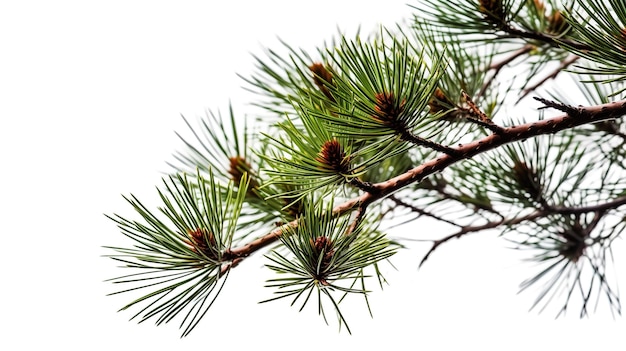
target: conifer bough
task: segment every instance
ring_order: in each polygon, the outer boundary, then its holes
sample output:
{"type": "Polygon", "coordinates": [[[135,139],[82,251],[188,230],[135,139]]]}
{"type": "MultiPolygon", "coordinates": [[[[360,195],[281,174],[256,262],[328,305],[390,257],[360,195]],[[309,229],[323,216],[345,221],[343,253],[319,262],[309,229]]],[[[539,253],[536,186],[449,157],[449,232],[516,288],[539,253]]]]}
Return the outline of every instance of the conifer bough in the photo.
{"type": "Polygon", "coordinates": [[[133,196],[126,198],[136,212],[135,217],[109,216],[133,243],[128,247],[111,247],[111,256],[131,273],[110,280],[121,288],[115,292],[140,296],[121,309],[133,309],[139,321],[153,319],[159,324],[178,319],[184,336],[189,334],[209,311],[231,272],[250,255],[264,252],[267,267],[275,275],[266,282],[274,297],[262,302],[287,299],[302,309],[313,303],[326,322],[329,310],[349,332],[348,317],[340,307],[345,298],[360,296],[369,310],[370,286],[386,284],[381,268],[404,244],[389,238],[390,223],[412,223],[427,217],[440,222],[442,235],[432,241],[431,249],[422,259],[422,263],[449,240],[494,229],[517,248],[531,252],[529,258],[539,264],[540,270],[519,285],[521,290],[536,286],[539,292],[532,309],[556,305],[557,316],[574,307],[584,317],[592,304],[621,314],[616,278],[610,267],[613,243],[626,228],[626,99],[626,8],[622,1],[578,0],[563,6],[559,0],[466,0],[458,2],[416,0],[411,25],[383,30],[366,38],[339,36],[332,45],[311,53],[287,46],[287,56],[269,51],[266,58],[257,58],[257,73],[245,79],[250,89],[258,94],[259,119],[238,120],[230,107],[227,114],[211,113],[196,126],[186,121],[192,137],[181,137],[186,149],[174,155],[174,171],[159,188],[160,206],[146,206],[133,196]],[[572,91],[562,90],[565,81],[572,91]]]}

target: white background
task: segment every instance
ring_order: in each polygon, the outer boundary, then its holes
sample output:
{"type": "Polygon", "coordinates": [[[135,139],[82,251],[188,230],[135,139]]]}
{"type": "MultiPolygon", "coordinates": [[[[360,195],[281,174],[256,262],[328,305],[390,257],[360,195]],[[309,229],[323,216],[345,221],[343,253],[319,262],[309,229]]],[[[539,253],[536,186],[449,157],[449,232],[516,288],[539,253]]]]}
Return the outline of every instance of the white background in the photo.
{"type": "MultiPolygon", "coordinates": [[[[253,69],[252,53],[263,55],[263,47],[280,48],[277,36],[294,46],[311,50],[336,33],[338,27],[352,34],[360,24],[366,34],[379,23],[390,25],[409,17],[413,10],[402,1],[319,1],[311,2],[281,1],[169,1],[39,1],[5,1],[0,6],[0,85],[1,273],[0,348],[4,350],[111,350],[270,349],[274,350],[351,349],[495,350],[584,349],[625,350],[626,333],[624,318],[612,319],[605,308],[590,319],[578,320],[576,311],[555,321],[553,313],[526,312],[535,296],[527,294],[516,295],[517,285],[534,271],[492,234],[479,234],[455,241],[441,248],[421,270],[416,269],[426,246],[399,254],[394,261],[399,270],[386,272],[391,286],[372,296],[374,319],[369,318],[360,299],[347,309],[353,335],[337,331],[336,322],[327,327],[311,307],[300,314],[285,301],[259,305],[271,293],[261,287],[268,276],[262,268],[263,256],[257,255],[236,268],[213,309],[190,336],[181,340],[176,324],[157,327],[150,321],[140,325],[126,320],[133,314],[116,310],[136,295],[107,297],[115,288],[103,280],[125,273],[111,260],[100,257],[109,252],[101,246],[129,243],[103,214],[133,214],[120,194],[134,193],[147,204],[157,206],[155,189],[174,152],[183,148],[173,131],[184,129],[181,113],[193,121],[208,110],[226,109],[230,98],[236,111],[250,111],[251,97],[241,88],[244,83],[236,74],[248,75],[253,69]]],[[[416,223],[406,226],[400,234],[409,237],[431,234],[438,228],[416,223]]]]}

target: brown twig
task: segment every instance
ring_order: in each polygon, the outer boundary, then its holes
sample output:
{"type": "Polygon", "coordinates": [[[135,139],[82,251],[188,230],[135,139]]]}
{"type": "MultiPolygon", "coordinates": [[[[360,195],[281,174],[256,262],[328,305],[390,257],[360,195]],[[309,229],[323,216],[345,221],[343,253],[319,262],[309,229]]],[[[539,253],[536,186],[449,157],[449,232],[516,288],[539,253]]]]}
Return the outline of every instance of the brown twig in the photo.
{"type": "Polygon", "coordinates": [[[456,149],[451,147],[436,143],[427,139],[422,138],[413,134],[407,130],[402,130],[400,136],[402,140],[407,141],[415,145],[426,147],[436,151],[444,153],[448,155],[456,155],[458,154],[456,149]]]}
{"type": "Polygon", "coordinates": [[[220,277],[224,276],[225,274],[229,272],[232,268],[236,267],[239,263],[243,261],[243,257],[239,257],[232,260],[232,261],[222,266],[220,271],[219,276],[220,277]]]}
{"type": "Polygon", "coordinates": [[[345,235],[351,235],[358,226],[364,217],[367,209],[367,206],[361,206],[356,210],[356,214],[355,217],[350,225],[344,234],[345,235]]]}
{"type": "Polygon", "coordinates": [[[467,234],[480,231],[496,228],[502,225],[511,225],[534,219],[545,216],[545,211],[539,211],[522,217],[490,222],[482,225],[462,227],[459,231],[455,233],[438,240],[434,240],[432,246],[420,262],[419,267],[421,267],[436,249],[441,245],[452,239],[461,237],[467,234]]]}
{"type": "Polygon", "coordinates": [[[522,94],[516,103],[517,104],[529,94],[534,91],[546,82],[551,79],[555,79],[559,73],[568,67],[579,59],[580,59],[580,56],[572,54],[563,60],[557,68],[549,75],[545,77],[541,80],[535,84],[529,87],[525,88],[522,92],[522,94]]]}
{"type": "Polygon", "coordinates": [[[374,188],[370,182],[365,182],[358,178],[355,177],[350,179],[349,184],[350,184],[359,189],[366,192],[374,192],[378,190],[374,188]]]}
{"type": "MultiPolygon", "coordinates": [[[[424,186],[422,183],[421,187],[428,190],[435,190],[438,194],[442,196],[442,199],[451,200],[464,204],[468,202],[463,199],[471,196],[455,188],[459,193],[458,195],[449,192],[445,190],[445,186],[443,187],[437,185],[433,186],[424,186]]],[[[495,210],[487,204],[473,203],[474,206],[479,209],[484,211],[489,212],[503,218],[502,214],[495,210]]]]}
{"type": "Polygon", "coordinates": [[[501,28],[501,29],[513,37],[524,39],[536,40],[544,43],[554,47],[560,47],[564,44],[570,47],[580,50],[591,50],[591,48],[586,44],[578,42],[572,40],[549,35],[537,32],[525,31],[508,25],[501,28]]]}
{"type": "Polygon", "coordinates": [[[488,67],[487,71],[493,71],[492,75],[485,82],[475,97],[477,100],[484,95],[486,91],[493,82],[501,70],[503,68],[519,57],[535,49],[535,45],[529,44],[525,44],[525,45],[500,61],[493,63],[488,67]]]}
{"type": "Polygon", "coordinates": [[[418,214],[432,218],[439,221],[447,223],[454,226],[459,226],[459,225],[451,221],[441,217],[435,215],[429,212],[419,208],[411,204],[405,202],[398,198],[394,195],[391,195],[387,198],[399,206],[405,207],[418,214]]]}
{"type": "Polygon", "coordinates": [[[626,204],[626,196],[620,196],[611,201],[606,202],[595,205],[584,206],[580,207],[575,207],[551,206],[544,210],[547,212],[565,215],[576,214],[590,213],[591,212],[603,213],[609,210],[614,209],[626,204]]]}
{"type": "MultiPolygon", "coordinates": [[[[456,148],[457,154],[453,155],[444,154],[433,160],[424,163],[402,174],[380,183],[371,185],[379,191],[370,193],[366,192],[335,207],[332,213],[339,216],[359,207],[366,206],[373,202],[388,196],[399,190],[432,174],[440,171],[459,161],[496,148],[508,143],[523,140],[540,135],[554,133],[582,125],[619,117],[626,114],[626,100],[619,101],[595,106],[574,108],[545,100],[548,106],[567,111],[565,114],[547,119],[505,128],[502,134],[492,134],[483,138],[456,148]]],[[[238,258],[244,258],[278,240],[282,234],[284,226],[297,227],[298,221],[294,220],[275,230],[240,247],[227,250],[224,254],[234,261],[238,258]]],[[[621,200],[626,202],[626,197],[621,200]]]]}
{"type": "Polygon", "coordinates": [[[432,246],[420,262],[420,268],[436,249],[441,245],[452,239],[461,237],[467,234],[495,228],[504,225],[513,225],[543,217],[556,214],[566,215],[573,214],[579,214],[595,212],[596,214],[591,228],[595,227],[604,213],[610,209],[614,209],[626,204],[626,196],[622,196],[611,201],[600,204],[587,206],[575,207],[549,207],[532,213],[525,216],[503,220],[489,222],[483,225],[462,227],[459,231],[455,233],[438,240],[434,240],[432,246]]]}

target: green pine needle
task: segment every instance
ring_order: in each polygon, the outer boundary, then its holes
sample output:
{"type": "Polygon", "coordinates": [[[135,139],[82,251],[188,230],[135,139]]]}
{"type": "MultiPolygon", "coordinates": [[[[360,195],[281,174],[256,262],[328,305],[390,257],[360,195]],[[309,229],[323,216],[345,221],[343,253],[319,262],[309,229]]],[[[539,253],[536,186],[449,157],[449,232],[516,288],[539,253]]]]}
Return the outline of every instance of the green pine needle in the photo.
{"type": "Polygon", "coordinates": [[[135,197],[126,198],[139,216],[139,220],[132,220],[116,215],[107,217],[116,222],[121,232],[134,242],[133,248],[107,247],[118,253],[107,256],[137,272],[109,280],[114,284],[127,287],[112,294],[143,291],[144,295],[132,301],[121,309],[141,308],[131,319],[138,318],[140,322],[155,318],[157,324],[167,323],[179,315],[184,316],[181,322],[182,336],[188,335],[196,326],[216,299],[228,275],[222,273],[222,265],[229,262],[222,256],[225,249],[230,247],[245,196],[248,183],[247,176],[243,175],[236,192],[232,182],[225,187],[218,184],[209,168],[207,180],[199,173],[190,181],[186,175],[172,176],[164,180],[164,190],[158,190],[163,204],[157,212],[149,210],[135,197]]]}
{"type": "Polygon", "coordinates": [[[268,280],[267,287],[275,288],[276,297],[261,301],[266,302],[292,297],[292,305],[301,299],[300,311],[309,302],[314,290],[317,290],[317,304],[319,313],[325,317],[324,308],[324,301],[330,301],[338,317],[339,325],[347,325],[346,320],[339,307],[340,302],[349,294],[357,294],[365,296],[368,309],[370,309],[365,282],[369,276],[364,274],[365,269],[375,267],[375,274],[381,279],[376,263],[387,259],[395,253],[398,247],[392,244],[383,234],[361,225],[348,234],[349,218],[332,216],[332,204],[323,205],[308,201],[304,212],[296,227],[287,226],[281,240],[289,252],[284,254],[276,250],[266,256],[270,261],[267,267],[276,272],[279,277],[268,280]],[[354,286],[360,282],[360,289],[354,286]]]}

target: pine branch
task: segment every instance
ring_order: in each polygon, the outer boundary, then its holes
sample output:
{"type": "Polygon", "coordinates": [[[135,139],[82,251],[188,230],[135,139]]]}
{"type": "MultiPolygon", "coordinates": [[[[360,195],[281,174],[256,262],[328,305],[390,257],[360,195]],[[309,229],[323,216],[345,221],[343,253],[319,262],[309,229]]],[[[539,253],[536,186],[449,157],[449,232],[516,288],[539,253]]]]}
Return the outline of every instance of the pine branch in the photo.
{"type": "MultiPolygon", "coordinates": [[[[566,114],[535,122],[522,124],[505,128],[501,134],[493,134],[467,144],[455,148],[457,155],[442,155],[435,159],[424,163],[400,175],[380,183],[372,184],[376,192],[366,192],[361,195],[335,207],[331,213],[335,216],[341,216],[356,208],[367,205],[386,197],[403,188],[413,183],[418,182],[430,175],[443,170],[453,164],[509,143],[523,140],[541,135],[554,133],[586,124],[598,122],[623,116],[626,112],[626,100],[618,101],[601,105],[585,107],[572,107],[542,99],[538,99],[550,107],[567,111],[566,114]]],[[[234,258],[244,258],[278,240],[283,232],[282,226],[267,234],[240,247],[227,250],[224,254],[234,258]]],[[[299,220],[294,220],[284,225],[296,228],[299,220]]]]}
{"type": "MultiPolygon", "coordinates": [[[[504,132],[500,135],[494,134],[456,148],[461,156],[443,155],[414,168],[403,174],[381,183],[373,184],[380,189],[380,198],[390,194],[410,184],[421,180],[431,174],[438,172],[459,161],[496,148],[508,143],[519,141],[545,134],[550,134],[582,125],[620,117],[626,114],[626,99],[601,105],[575,108],[551,102],[552,107],[569,110],[566,114],[539,121],[504,128],[504,132]]],[[[361,201],[366,202],[372,201],[366,194],[361,201]]],[[[551,103],[546,100],[540,100],[544,102],[551,103]]]]}
{"type": "MultiPolygon", "coordinates": [[[[211,113],[198,132],[191,125],[192,142],[183,141],[191,153],[175,155],[181,175],[193,168],[197,175],[173,178],[159,194],[164,205],[152,213],[135,198],[128,199],[144,222],[110,217],[135,244],[133,248],[111,248],[119,253],[110,257],[143,272],[112,279],[114,283],[135,284],[128,291],[157,288],[122,308],[148,304],[134,317],[157,318],[157,324],[167,322],[184,310],[183,336],[192,331],[219,294],[229,273],[249,256],[280,240],[280,250],[271,250],[267,267],[282,276],[269,280],[267,286],[277,288],[274,300],[286,297],[306,302],[316,290],[319,313],[326,317],[321,300],[330,301],[341,325],[348,325],[338,306],[349,292],[364,296],[369,308],[364,280],[371,268],[382,283],[377,263],[392,256],[399,247],[375,226],[398,206],[453,226],[454,233],[433,241],[420,266],[444,243],[472,233],[501,228],[505,234],[515,228],[518,247],[536,251],[533,260],[548,267],[521,284],[522,291],[537,282],[548,279],[534,306],[558,292],[566,292],[565,310],[575,290],[581,294],[584,316],[595,286],[619,313],[619,298],[606,281],[605,267],[611,244],[626,228],[619,208],[626,204],[626,184],[623,180],[626,135],[616,119],[626,115],[626,99],[608,103],[609,98],[625,92],[626,10],[618,0],[581,2],[561,10],[554,2],[509,0],[466,0],[428,4],[416,24],[418,44],[387,31],[367,43],[358,37],[351,41],[342,36],[337,45],[319,50],[315,56],[287,46],[289,58],[270,52],[270,62],[257,61],[263,76],[246,80],[270,100],[257,105],[282,119],[265,124],[269,130],[258,133],[236,128],[232,107],[229,119],[211,113]],[[522,86],[518,102],[582,58],[592,81],[610,85],[611,94],[596,85],[586,108],[536,97],[544,107],[561,111],[562,115],[533,122],[507,126],[491,121],[502,104],[501,89],[494,88],[506,66],[527,55],[530,77],[536,77],[547,62],[562,60],[557,68],[532,86],[522,86]],[[436,214],[437,202],[463,207],[456,222],[446,211],[436,214]],[[596,128],[581,128],[558,137],[535,138],[594,123],[596,128]],[[591,281],[587,288],[580,283],[581,271],[591,266],[591,281]],[[497,53],[502,42],[520,45],[517,50],[497,53]],[[588,185],[590,173],[601,173],[600,185],[588,185]],[[275,222],[276,227],[258,238],[258,229],[275,222]],[[388,208],[369,205],[389,199],[395,205],[388,208]],[[520,212],[505,212],[497,203],[511,206],[520,212]],[[492,157],[475,156],[500,148],[492,157]],[[427,179],[445,170],[445,178],[427,179]],[[589,136],[592,148],[579,140],[589,136]],[[616,215],[617,224],[603,218],[616,215]]],[[[504,93],[511,92],[518,80],[514,78],[504,93]]]]}

